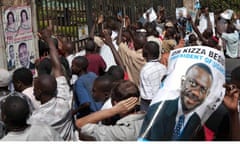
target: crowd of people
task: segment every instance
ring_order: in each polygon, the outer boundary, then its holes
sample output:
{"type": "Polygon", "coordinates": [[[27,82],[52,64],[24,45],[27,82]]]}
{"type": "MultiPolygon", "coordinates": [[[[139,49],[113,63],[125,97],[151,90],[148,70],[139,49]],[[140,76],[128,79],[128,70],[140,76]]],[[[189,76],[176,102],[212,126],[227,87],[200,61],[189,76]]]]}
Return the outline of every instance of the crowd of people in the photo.
{"type": "MultiPolygon", "coordinates": [[[[56,39],[52,34],[51,27],[44,28],[40,33],[39,48],[40,59],[35,62],[36,73],[25,67],[15,69],[12,73],[4,69],[0,69],[0,104],[1,108],[0,127],[0,140],[6,141],[133,141],[194,140],[226,140],[230,141],[240,140],[240,116],[239,111],[240,79],[240,67],[236,67],[231,73],[231,78],[221,88],[226,89],[223,101],[206,122],[202,123],[194,111],[203,101],[207,100],[209,89],[213,83],[213,74],[207,65],[199,62],[188,68],[181,83],[181,92],[179,98],[161,103],[152,103],[153,98],[158,97],[158,93],[168,75],[169,58],[171,51],[190,46],[205,46],[222,52],[226,58],[240,58],[240,40],[236,22],[240,17],[234,17],[234,13],[229,10],[214,14],[215,25],[211,22],[207,6],[198,10],[195,20],[189,15],[179,14],[178,20],[167,19],[164,7],[159,9],[155,20],[150,20],[150,13],[146,13],[146,19],[131,23],[129,17],[119,15],[108,17],[101,15],[95,19],[88,39],[84,47],[76,53],[73,41],[64,38],[56,39]],[[206,28],[202,30],[201,24],[205,23],[206,28]],[[194,128],[194,133],[187,128],[194,128]]],[[[20,46],[24,48],[24,43],[20,46]]]]}

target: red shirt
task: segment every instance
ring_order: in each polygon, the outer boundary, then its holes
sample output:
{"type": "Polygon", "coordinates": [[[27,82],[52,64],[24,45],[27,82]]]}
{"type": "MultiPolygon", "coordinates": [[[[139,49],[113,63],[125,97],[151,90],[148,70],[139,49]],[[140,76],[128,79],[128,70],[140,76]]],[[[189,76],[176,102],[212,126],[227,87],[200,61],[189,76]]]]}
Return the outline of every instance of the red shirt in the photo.
{"type": "Polygon", "coordinates": [[[100,72],[104,72],[104,71],[106,68],[106,64],[102,57],[98,54],[86,54],[86,58],[87,58],[89,63],[87,71],[89,72],[93,72],[97,75],[99,76],[100,72]]]}

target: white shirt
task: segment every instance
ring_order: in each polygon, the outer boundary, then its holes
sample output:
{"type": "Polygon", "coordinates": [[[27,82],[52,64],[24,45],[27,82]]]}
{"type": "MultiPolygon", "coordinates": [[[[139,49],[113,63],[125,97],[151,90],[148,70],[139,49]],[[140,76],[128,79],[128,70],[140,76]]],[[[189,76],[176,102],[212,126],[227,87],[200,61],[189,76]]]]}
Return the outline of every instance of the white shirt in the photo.
{"type": "Polygon", "coordinates": [[[106,101],[105,102],[101,108],[101,110],[112,108],[111,98],[110,98],[106,101]]]}
{"type": "Polygon", "coordinates": [[[198,28],[201,34],[202,33],[207,29],[207,20],[205,16],[205,15],[202,14],[199,18],[199,24],[198,28]]]}
{"type": "Polygon", "coordinates": [[[33,87],[34,86],[27,88],[21,92],[24,94],[27,96],[28,96],[28,97],[31,101],[33,105],[34,109],[38,109],[41,103],[40,102],[36,100],[35,96],[33,94],[33,87]]]}
{"type": "Polygon", "coordinates": [[[152,100],[153,98],[156,94],[159,89],[160,89],[161,81],[163,77],[166,73],[167,72],[167,68],[157,60],[153,60],[151,61],[146,63],[143,67],[140,72],[140,93],[142,98],[146,100],[152,100]]]}
{"type": "Polygon", "coordinates": [[[35,110],[32,114],[28,121],[28,123],[32,124],[36,124],[43,123],[52,126],[55,130],[59,132],[61,136],[64,140],[76,140],[76,138],[74,132],[74,126],[72,121],[72,117],[71,108],[72,98],[70,90],[65,77],[61,76],[56,78],[57,82],[57,90],[58,92],[57,97],[55,97],[50,100],[46,103],[40,105],[39,109],[35,110]]]}
{"type": "Polygon", "coordinates": [[[7,132],[9,133],[0,140],[2,141],[63,141],[63,140],[60,136],[58,132],[57,132],[53,129],[50,127],[46,125],[40,124],[42,125],[32,125],[27,128],[23,131],[15,132],[7,132]]]}
{"type": "Polygon", "coordinates": [[[227,41],[226,44],[226,53],[229,57],[233,58],[237,58],[238,54],[238,45],[239,35],[237,31],[233,32],[235,33],[222,33],[222,38],[226,40],[227,41]]]}
{"type": "Polygon", "coordinates": [[[100,124],[87,124],[82,127],[81,128],[81,133],[83,133],[85,135],[94,137],[97,141],[136,141],[140,132],[141,127],[145,116],[145,113],[140,113],[136,114],[131,114],[122,118],[123,119],[118,120],[115,125],[110,125],[108,126],[100,124]]]}
{"type": "Polygon", "coordinates": [[[71,68],[73,59],[78,56],[85,56],[86,54],[85,48],[84,50],[82,50],[78,52],[75,54],[68,55],[66,58],[69,64],[70,69],[71,68]]]}
{"type": "Polygon", "coordinates": [[[100,48],[100,52],[99,53],[101,57],[102,57],[106,64],[106,68],[105,71],[108,71],[109,68],[114,65],[117,65],[112,52],[110,48],[110,47],[105,44],[100,48]]]}

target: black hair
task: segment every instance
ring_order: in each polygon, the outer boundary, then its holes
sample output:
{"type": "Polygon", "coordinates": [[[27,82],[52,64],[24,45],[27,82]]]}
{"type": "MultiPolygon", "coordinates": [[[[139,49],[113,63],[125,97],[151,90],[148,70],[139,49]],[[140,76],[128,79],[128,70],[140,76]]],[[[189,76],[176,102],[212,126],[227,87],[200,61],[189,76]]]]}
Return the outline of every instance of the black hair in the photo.
{"type": "Polygon", "coordinates": [[[140,95],[139,89],[138,89],[137,85],[132,82],[128,80],[123,80],[116,83],[117,84],[113,87],[112,91],[111,96],[112,101],[120,102],[121,101],[131,97],[139,97],[140,95]]]}
{"type": "Polygon", "coordinates": [[[125,79],[124,78],[124,71],[121,67],[117,65],[114,65],[112,66],[108,69],[107,74],[112,76],[115,80],[116,81],[125,79]]]}
{"type": "Polygon", "coordinates": [[[40,61],[40,62],[37,66],[37,71],[39,76],[45,74],[49,74],[50,76],[52,68],[51,60],[49,58],[45,58],[40,61]]]}
{"type": "Polygon", "coordinates": [[[27,86],[31,86],[33,81],[33,76],[32,72],[28,69],[24,67],[20,68],[19,68],[14,71],[13,76],[13,83],[17,82],[18,81],[19,81],[25,85],[27,86]]]}
{"type": "Polygon", "coordinates": [[[144,50],[146,50],[150,56],[154,59],[160,58],[159,57],[159,52],[160,54],[159,50],[159,46],[156,42],[152,41],[147,42],[144,46],[144,50]]]}
{"type": "Polygon", "coordinates": [[[44,41],[40,39],[38,41],[38,45],[39,49],[38,47],[39,53],[39,57],[42,57],[49,53],[49,48],[48,44],[44,41]]]}
{"type": "Polygon", "coordinates": [[[9,25],[9,16],[12,15],[13,17],[13,22],[15,22],[14,14],[11,10],[9,13],[8,11],[7,18],[8,23],[7,21],[8,25],[9,25]]]}
{"type": "Polygon", "coordinates": [[[147,32],[147,36],[154,35],[152,36],[158,37],[159,35],[156,29],[156,23],[154,22],[147,22],[145,25],[146,30],[147,32]]]}
{"type": "Polygon", "coordinates": [[[88,39],[88,40],[85,46],[86,51],[93,52],[95,51],[97,46],[96,45],[93,39],[88,39]]]}
{"type": "Polygon", "coordinates": [[[67,60],[64,56],[61,56],[60,59],[60,61],[62,65],[64,68],[64,73],[68,81],[69,79],[70,81],[71,75],[71,70],[69,64],[67,60]]]}
{"type": "Polygon", "coordinates": [[[202,69],[208,73],[211,77],[213,80],[213,75],[211,70],[206,64],[202,63],[198,63],[191,65],[188,69],[186,73],[187,75],[188,73],[192,68],[197,66],[198,67],[202,69]]]}
{"type": "Polygon", "coordinates": [[[77,66],[81,68],[83,70],[87,70],[88,66],[89,63],[87,58],[84,56],[78,56],[74,58],[75,59],[73,60],[77,62],[77,66]]]}
{"type": "Polygon", "coordinates": [[[26,18],[28,21],[28,14],[26,10],[24,9],[23,9],[20,14],[21,18],[21,22],[23,22],[22,19],[22,14],[25,13],[26,14],[26,18]]]}
{"type": "Polygon", "coordinates": [[[110,75],[104,75],[97,77],[94,82],[100,82],[101,83],[100,87],[101,91],[106,92],[110,92],[113,86],[114,78],[110,75]]]}
{"type": "Polygon", "coordinates": [[[26,124],[26,122],[29,117],[30,113],[30,109],[28,104],[27,101],[19,96],[18,93],[14,93],[13,95],[6,98],[1,105],[2,115],[6,116],[3,119],[3,120],[6,124],[8,128],[8,125],[17,126],[25,126],[26,124]]]}
{"type": "Polygon", "coordinates": [[[27,44],[24,42],[23,42],[19,44],[19,50],[22,46],[26,46],[27,48],[27,44]]]}

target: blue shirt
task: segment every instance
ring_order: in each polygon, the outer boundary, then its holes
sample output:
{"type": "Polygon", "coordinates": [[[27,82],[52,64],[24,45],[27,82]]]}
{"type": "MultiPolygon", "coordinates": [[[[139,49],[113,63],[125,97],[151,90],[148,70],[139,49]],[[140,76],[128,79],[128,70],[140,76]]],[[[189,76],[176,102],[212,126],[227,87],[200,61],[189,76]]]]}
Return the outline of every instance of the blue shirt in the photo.
{"type": "Polygon", "coordinates": [[[102,104],[100,103],[96,103],[93,99],[91,94],[94,81],[97,77],[97,75],[96,74],[92,72],[88,72],[87,74],[81,75],[75,83],[73,87],[74,94],[75,100],[75,108],[77,108],[81,105],[85,103],[90,102],[90,109],[83,111],[79,113],[78,113],[77,117],[79,118],[87,115],[93,112],[95,112],[99,110],[101,108],[102,104]]]}

